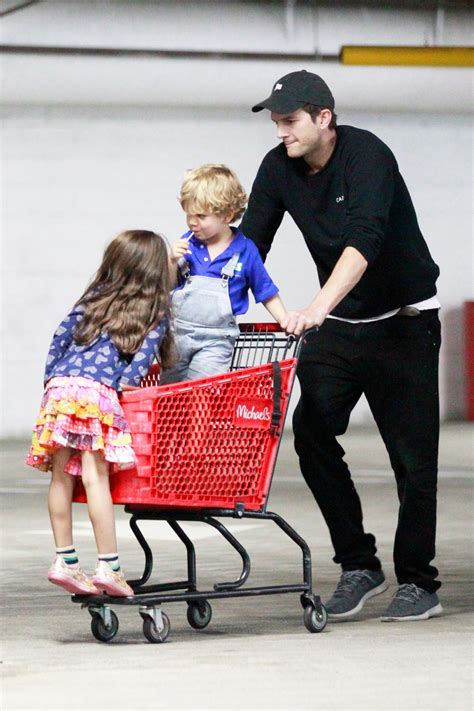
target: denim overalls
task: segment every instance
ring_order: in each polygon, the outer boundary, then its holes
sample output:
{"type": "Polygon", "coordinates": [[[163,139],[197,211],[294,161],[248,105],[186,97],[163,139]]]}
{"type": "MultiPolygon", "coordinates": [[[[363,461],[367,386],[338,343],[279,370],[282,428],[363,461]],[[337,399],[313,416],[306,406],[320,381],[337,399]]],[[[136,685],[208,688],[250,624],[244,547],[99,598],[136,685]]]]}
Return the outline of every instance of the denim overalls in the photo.
{"type": "Polygon", "coordinates": [[[234,345],[239,329],[233,312],[229,294],[229,280],[233,277],[240,255],[237,251],[221,270],[221,278],[196,275],[191,276],[187,261],[182,271],[185,282],[183,288],[175,290],[172,299],[172,309],[174,316],[174,337],[179,356],[178,362],[170,369],[162,372],[160,382],[164,384],[193,379],[224,373],[229,370],[234,345]]]}

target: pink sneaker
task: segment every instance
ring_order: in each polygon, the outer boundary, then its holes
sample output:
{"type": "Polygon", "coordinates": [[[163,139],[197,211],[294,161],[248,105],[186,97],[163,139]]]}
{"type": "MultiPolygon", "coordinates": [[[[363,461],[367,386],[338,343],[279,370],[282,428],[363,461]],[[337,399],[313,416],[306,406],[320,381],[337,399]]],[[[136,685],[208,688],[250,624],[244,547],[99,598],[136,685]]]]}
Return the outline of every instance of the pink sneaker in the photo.
{"type": "Polygon", "coordinates": [[[57,556],[53,562],[47,574],[48,580],[52,583],[61,587],[74,594],[83,595],[100,595],[101,593],[99,589],[95,587],[91,579],[87,577],[79,564],[67,565],[61,556],[57,556]]]}
{"type": "Polygon", "coordinates": [[[105,560],[98,560],[96,568],[92,580],[95,586],[100,590],[105,592],[109,595],[114,596],[127,597],[134,596],[134,591],[127,583],[124,577],[122,570],[117,571],[113,571],[110,565],[105,560]]]}

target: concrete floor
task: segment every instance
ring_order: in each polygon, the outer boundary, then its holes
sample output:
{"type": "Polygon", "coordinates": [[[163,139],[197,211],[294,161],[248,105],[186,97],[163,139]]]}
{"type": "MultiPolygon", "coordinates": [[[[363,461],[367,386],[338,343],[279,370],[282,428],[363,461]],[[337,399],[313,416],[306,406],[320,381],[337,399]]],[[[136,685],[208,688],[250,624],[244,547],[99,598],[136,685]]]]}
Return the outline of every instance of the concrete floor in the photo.
{"type": "MultiPolygon", "coordinates": [[[[4,496],[2,535],[4,604],[3,621],[3,709],[49,709],[239,709],[398,710],[473,709],[473,496],[472,479],[474,430],[468,425],[448,425],[442,430],[439,497],[439,528],[437,562],[444,583],[440,593],[445,615],[425,622],[383,625],[378,619],[396,586],[390,557],[397,509],[395,488],[384,449],[375,431],[355,429],[342,440],[364,505],[366,528],[377,535],[379,551],[391,589],[368,603],[356,621],[328,625],[322,634],[309,634],[304,627],[298,594],[213,601],[213,621],[203,632],[188,627],[183,604],[168,604],[164,608],[171,619],[171,635],[165,644],[150,644],[143,638],[137,607],[117,607],[121,628],[111,644],[97,643],[91,635],[89,613],[70,602],[67,594],[49,584],[45,576],[53,551],[46,506],[47,478],[22,464],[27,443],[4,443],[2,489],[4,496]]],[[[283,515],[310,544],[313,554],[315,592],[327,599],[337,582],[339,570],[331,561],[332,552],[325,525],[297,470],[290,434],[283,438],[269,508],[283,515]]],[[[250,585],[300,582],[301,576],[300,551],[269,522],[231,521],[229,527],[249,550],[253,565],[250,585]]],[[[239,571],[237,558],[216,533],[199,523],[186,527],[196,542],[201,588],[207,589],[217,580],[233,578],[239,571]]],[[[155,550],[157,565],[163,579],[185,577],[183,549],[163,523],[145,523],[143,528],[155,550]]],[[[142,555],[128,529],[127,516],[117,507],[121,556],[128,576],[141,573],[142,555]]],[[[76,544],[85,568],[91,570],[95,560],[94,546],[84,506],[76,505],[76,544]]]]}

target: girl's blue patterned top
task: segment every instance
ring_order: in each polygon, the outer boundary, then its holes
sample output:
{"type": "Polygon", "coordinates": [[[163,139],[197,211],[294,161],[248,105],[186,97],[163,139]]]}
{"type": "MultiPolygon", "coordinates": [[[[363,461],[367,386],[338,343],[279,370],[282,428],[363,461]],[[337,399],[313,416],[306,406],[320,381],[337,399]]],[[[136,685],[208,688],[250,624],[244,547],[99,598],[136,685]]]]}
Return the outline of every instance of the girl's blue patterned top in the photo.
{"type": "Polygon", "coordinates": [[[45,385],[52,377],[67,376],[79,376],[100,382],[119,391],[125,386],[138,386],[142,378],[146,376],[151,365],[158,357],[160,345],[167,328],[167,322],[165,321],[148,333],[138,351],[133,356],[121,354],[107,334],[103,333],[89,345],[79,345],[75,343],[73,333],[75,327],[83,317],[84,309],[83,305],[76,305],[60,324],[54,333],[47,359],[44,378],[45,385]]]}

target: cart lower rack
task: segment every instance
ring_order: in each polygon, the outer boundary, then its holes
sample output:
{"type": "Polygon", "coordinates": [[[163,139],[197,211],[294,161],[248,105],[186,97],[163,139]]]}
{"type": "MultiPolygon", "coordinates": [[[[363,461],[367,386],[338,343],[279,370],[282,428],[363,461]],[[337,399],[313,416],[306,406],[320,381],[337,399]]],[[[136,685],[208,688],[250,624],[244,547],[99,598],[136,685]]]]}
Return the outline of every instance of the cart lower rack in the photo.
{"type": "MultiPolygon", "coordinates": [[[[296,339],[281,332],[279,326],[272,324],[242,324],[234,349],[231,373],[159,387],[157,371],[152,370],[140,390],[124,392],[121,403],[130,425],[138,464],[136,469],[116,471],[110,477],[112,497],[115,504],[125,504],[125,512],[131,513],[130,526],[146,558],[141,578],[127,581],[135,591],[135,597],[73,596],[72,600],[87,607],[92,617],[92,633],[100,641],[111,641],[118,631],[118,618],[110,605],[134,605],[139,607],[145,637],[151,642],[165,642],[170,630],[169,618],[160,608],[164,602],[186,602],[188,623],[195,629],[204,629],[212,619],[210,599],[299,592],[304,612],[304,624],[310,632],[321,632],[327,624],[327,614],[318,596],[313,595],[311,557],[308,545],[282,517],[266,509],[271,482],[296,369],[298,350],[296,339]],[[258,587],[245,587],[250,573],[250,557],[240,542],[218,518],[272,520],[301,550],[303,561],[302,582],[258,587]],[[229,582],[216,582],[211,590],[199,591],[197,584],[196,552],[193,543],[180,525],[180,521],[199,521],[212,526],[239,554],[243,568],[238,578],[229,582]],[[147,584],[153,572],[153,553],[137,523],[141,520],[165,520],[185,546],[187,558],[187,580],[147,584]]],[[[74,500],[79,502],[87,501],[79,481],[76,486],[74,500]]]]}

